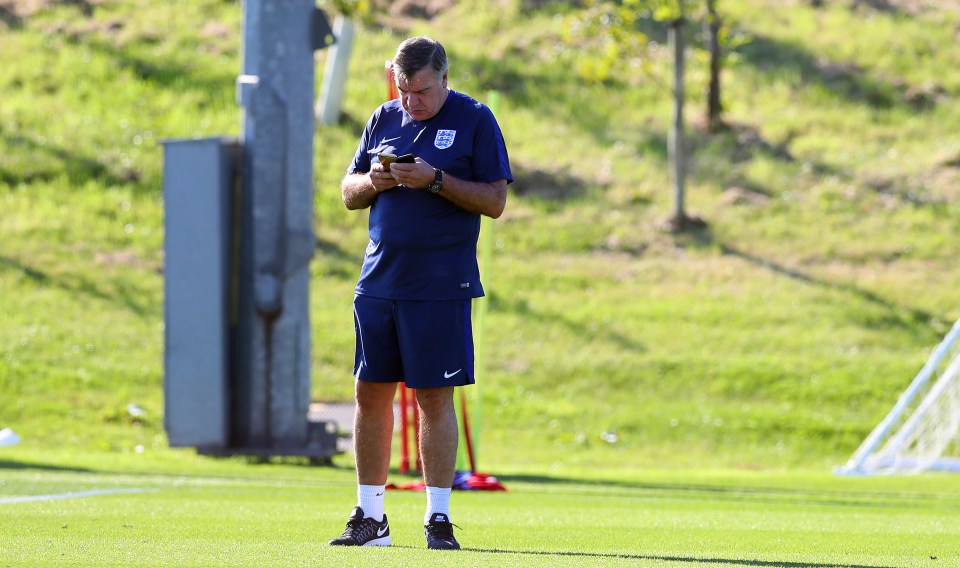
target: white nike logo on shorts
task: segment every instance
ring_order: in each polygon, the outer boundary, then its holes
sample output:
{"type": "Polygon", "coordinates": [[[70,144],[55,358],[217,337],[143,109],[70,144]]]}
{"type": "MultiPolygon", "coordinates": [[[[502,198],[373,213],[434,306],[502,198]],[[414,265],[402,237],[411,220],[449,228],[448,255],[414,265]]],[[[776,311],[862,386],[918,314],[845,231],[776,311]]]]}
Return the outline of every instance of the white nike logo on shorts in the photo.
{"type": "Polygon", "coordinates": [[[445,371],[444,374],[444,378],[450,378],[458,374],[462,369],[459,369],[451,373],[445,371]]]}

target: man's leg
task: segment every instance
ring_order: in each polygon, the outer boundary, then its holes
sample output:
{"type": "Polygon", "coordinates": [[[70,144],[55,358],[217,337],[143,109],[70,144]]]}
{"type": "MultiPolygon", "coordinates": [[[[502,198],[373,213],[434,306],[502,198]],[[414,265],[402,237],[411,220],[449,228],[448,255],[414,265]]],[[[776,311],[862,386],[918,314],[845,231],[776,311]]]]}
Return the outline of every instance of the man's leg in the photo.
{"type": "MultiPolygon", "coordinates": [[[[354,432],[355,459],[359,486],[384,486],[388,475],[394,418],[393,405],[397,383],[380,383],[357,380],[355,393],[356,401],[354,432]]],[[[380,498],[382,514],[382,493],[380,498]]]]}
{"type": "Polygon", "coordinates": [[[454,387],[437,387],[416,389],[416,396],[420,411],[420,450],[427,495],[427,507],[424,519],[426,539],[430,548],[451,549],[459,549],[460,547],[453,535],[451,522],[449,516],[449,501],[455,470],[458,439],[458,426],[453,397],[454,387]]]}
{"type": "Polygon", "coordinates": [[[451,488],[455,472],[458,439],[458,425],[453,396],[454,387],[416,388],[416,397],[420,410],[420,451],[426,485],[432,487],[451,488]]]}
{"type": "Polygon", "coordinates": [[[388,524],[383,505],[386,479],[388,474],[393,423],[393,400],[398,383],[379,383],[356,380],[356,403],[354,433],[354,448],[358,482],[358,503],[342,536],[329,542],[333,545],[359,546],[364,545],[387,545],[391,543],[388,524]]]}

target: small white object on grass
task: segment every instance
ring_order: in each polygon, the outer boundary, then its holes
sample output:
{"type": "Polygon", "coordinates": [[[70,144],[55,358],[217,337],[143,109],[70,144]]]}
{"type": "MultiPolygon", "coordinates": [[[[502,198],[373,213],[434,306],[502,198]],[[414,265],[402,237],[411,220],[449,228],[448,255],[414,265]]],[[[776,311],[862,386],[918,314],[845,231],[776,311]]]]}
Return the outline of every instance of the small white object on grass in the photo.
{"type": "Polygon", "coordinates": [[[0,447],[5,446],[17,444],[20,440],[19,436],[9,428],[5,428],[2,430],[0,430],[0,447]]]}

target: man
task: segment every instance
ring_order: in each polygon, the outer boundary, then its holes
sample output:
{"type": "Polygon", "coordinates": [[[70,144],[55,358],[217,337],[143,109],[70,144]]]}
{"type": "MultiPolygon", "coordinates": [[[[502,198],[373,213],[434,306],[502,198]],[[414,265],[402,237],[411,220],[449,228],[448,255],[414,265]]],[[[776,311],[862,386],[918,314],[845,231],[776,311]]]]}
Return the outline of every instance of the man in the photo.
{"type": "Polygon", "coordinates": [[[393,401],[399,380],[414,390],[421,417],[420,450],[427,495],[424,529],[429,549],[459,549],[449,514],[449,499],[455,471],[458,430],[453,398],[454,387],[473,384],[473,346],[470,317],[470,299],[483,295],[476,258],[481,215],[499,218],[505,206],[507,185],[513,180],[500,127],[488,108],[469,97],[448,88],[448,61],[442,44],[427,37],[413,37],[399,44],[392,65],[400,97],[381,105],[367,122],[354,158],[340,187],[347,210],[369,209],[369,241],[354,298],[356,405],[354,437],[359,500],[342,536],[329,542],[333,545],[387,545],[391,543],[383,496],[389,467],[393,424],[393,401]],[[383,154],[416,156],[412,163],[380,163],[383,154]]]}

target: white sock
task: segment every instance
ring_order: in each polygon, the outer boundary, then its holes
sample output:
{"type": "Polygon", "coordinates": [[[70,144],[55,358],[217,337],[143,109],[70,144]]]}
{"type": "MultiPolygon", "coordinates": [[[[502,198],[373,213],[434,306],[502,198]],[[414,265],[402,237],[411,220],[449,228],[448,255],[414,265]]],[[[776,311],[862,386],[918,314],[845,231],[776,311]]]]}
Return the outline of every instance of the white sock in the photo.
{"type": "Polygon", "coordinates": [[[372,518],[378,522],[383,520],[384,515],[384,500],[385,486],[381,485],[377,486],[373,485],[358,485],[358,506],[364,511],[364,517],[372,518]]]}
{"type": "Polygon", "coordinates": [[[427,505],[423,524],[427,524],[434,513],[443,513],[446,517],[446,521],[451,522],[449,516],[449,505],[451,492],[451,488],[443,488],[426,486],[427,505]]]}

